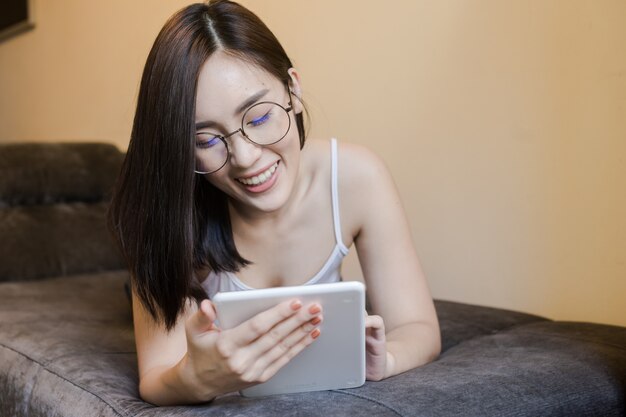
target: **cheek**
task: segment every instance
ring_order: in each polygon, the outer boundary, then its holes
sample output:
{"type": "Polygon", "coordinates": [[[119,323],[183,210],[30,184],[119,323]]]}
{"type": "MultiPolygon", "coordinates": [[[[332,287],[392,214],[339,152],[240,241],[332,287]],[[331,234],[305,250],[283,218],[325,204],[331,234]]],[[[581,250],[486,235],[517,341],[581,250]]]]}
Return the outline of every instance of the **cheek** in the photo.
{"type": "Polygon", "coordinates": [[[300,150],[299,138],[297,134],[295,136],[289,135],[282,140],[282,141],[278,143],[276,148],[274,148],[274,151],[282,156],[283,158],[288,160],[288,162],[293,163],[295,158],[299,158],[300,150]]]}
{"type": "Polygon", "coordinates": [[[294,122],[291,128],[287,135],[282,141],[277,144],[282,146],[285,151],[292,152],[295,148],[299,153],[300,149],[300,138],[298,132],[297,127],[294,122]]]}
{"type": "Polygon", "coordinates": [[[220,170],[218,175],[217,173],[206,175],[205,178],[211,185],[220,190],[224,192],[228,191],[227,190],[226,183],[228,179],[226,175],[220,170]]]}

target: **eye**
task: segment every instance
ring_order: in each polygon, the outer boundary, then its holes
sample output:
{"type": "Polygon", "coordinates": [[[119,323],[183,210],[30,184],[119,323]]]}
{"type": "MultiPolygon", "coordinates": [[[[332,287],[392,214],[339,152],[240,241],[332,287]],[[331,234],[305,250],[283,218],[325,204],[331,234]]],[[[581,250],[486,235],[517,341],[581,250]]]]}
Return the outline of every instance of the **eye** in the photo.
{"type": "Polygon", "coordinates": [[[271,111],[268,111],[262,116],[253,119],[246,124],[255,127],[261,125],[265,123],[269,120],[271,115],[271,111]]]}
{"type": "Polygon", "coordinates": [[[196,148],[207,149],[213,147],[219,144],[221,140],[219,136],[211,133],[197,133],[196,148]]]}

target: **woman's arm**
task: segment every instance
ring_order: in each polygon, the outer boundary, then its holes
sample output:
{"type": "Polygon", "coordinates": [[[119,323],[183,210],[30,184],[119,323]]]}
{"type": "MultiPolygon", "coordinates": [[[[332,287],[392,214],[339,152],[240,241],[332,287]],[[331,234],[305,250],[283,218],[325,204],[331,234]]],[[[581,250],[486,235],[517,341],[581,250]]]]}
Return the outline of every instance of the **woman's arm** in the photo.
{"type": "Polygon", "coordinates": [[[393,180],[381,159],[371,151],[355,145],[342,145],[339,151],[342,183],[340,192],[344,217],[353,216],[356,221],[352,223],[355,244],[374,314],[379,315],[383,318],[386,340],[385,369],[381,377],[391,376],[430,362],[438,356],[441,344],[438,321],[425,276],[421,268],[411,236],[409,225],[393,180]]]}
{"type": "MultiPolygon", "coordinates": [[[[138,362],[139,380],[139,392],[142,399],[156,405],[168,405],[206,402],[218,395],[219,391],[212,392],[208,389],[205,393],[198,382],[193,380],[193,374],[190,370],[185,359],[187,351],[185,325],[199,311],[193,303],[189,303],[186,312],[180,317],[176,326],[169,332],[155,322],[145,309],[137,297],[133,293],[133,315],[138,362]]],[[[196,317],[196,321],[201,321],[201,317],[196,317]]]]}

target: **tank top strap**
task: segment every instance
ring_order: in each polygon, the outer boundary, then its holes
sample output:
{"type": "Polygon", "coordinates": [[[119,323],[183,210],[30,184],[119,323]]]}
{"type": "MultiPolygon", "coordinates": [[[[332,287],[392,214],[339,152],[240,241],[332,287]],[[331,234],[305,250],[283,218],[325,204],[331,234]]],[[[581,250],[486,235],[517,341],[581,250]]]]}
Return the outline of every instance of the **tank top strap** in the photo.
{"type": "Polygon", "coordinates": [[[337,149],[337,142],[335,138],[331,138],[331,193],[333,217],[333,221],[336,243],[343,255],[348,255],[349,249],[344,244],[342,238],[339,206],[338,183],[338,172],[337,149]]]}

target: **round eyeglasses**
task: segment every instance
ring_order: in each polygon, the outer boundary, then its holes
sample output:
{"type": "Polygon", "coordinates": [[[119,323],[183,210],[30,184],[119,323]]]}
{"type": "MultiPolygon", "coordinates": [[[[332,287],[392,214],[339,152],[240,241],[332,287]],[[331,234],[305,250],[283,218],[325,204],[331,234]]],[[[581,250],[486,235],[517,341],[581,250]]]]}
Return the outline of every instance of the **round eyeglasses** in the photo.
{"type": "Polygon", "coordinates": [[[267,146],[277,143],[287,135],[291,125],[291,120],[289,113],[292,109],[291,97],[288,106],[284,107],[278,103],[266,101],[257,103],[248,108],[243,114],[240,128],[226,135],[221,135],[212,132],[200,131],[196,133],[195,157],[195,172],[199,174],[209,174],[218,171],[228,162],[230,151],[226,139],[239,132],[249,141],[260,146],[267,146]]]}

